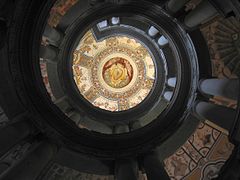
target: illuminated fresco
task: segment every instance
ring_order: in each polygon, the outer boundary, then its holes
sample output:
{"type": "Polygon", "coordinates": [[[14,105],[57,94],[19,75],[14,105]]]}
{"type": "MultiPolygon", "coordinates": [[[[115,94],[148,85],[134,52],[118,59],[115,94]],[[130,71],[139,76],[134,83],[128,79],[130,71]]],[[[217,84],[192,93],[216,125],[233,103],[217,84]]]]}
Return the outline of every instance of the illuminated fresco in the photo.
{"type": "MultiPolygon", "coordinates": [[[[138,47],[140,55],[143,55],[142,61],[147,61],[144,64],[149,84],[146,89],[142,88],[147,94],[153,86],[155,73],[154,64],[151,57],[146,49],[133,39],[126,37],[120,37],[110,38],[97,43],[91,32],[88,32],[81,41],[74,54],[73,70],[74,74],[74,78],[81,94],[93,104],[106,110],[118,111],[124,106],[117,106],[125,103],[128,105],[131,98],[119,98],[119,103],[115,101],[111,101],[110,93],[115,94],[113,90],[117,91],[127,87],[135,80],[135,73],[136,64],[131,61],[132,58],[128,56],[127,52],[121,52],[121,56],[113,55],[100,64],[102,69],[97,68],[94,72],[101,76],[101,81],[97,79],[101,86],[105,85],[103,89],[108,87],[107,99],[105,94],[100,94],[98,89],[94,88],[91,73],[94,60],[105,50],[109,47],[115,48],[118,47],[124,47],[134,51],[138,47]],[[141,52],[147,52],[146,56],[141,52]]],[[[199,180],[212,179],[217,177],[221,167],[229,157],[232,152],[234,145],[229,142],[227,131],[207,121],[200,123],[196,130],[182,146],[173,154],[164,161],[166,170],[172,180],[182,179],[193,180],[199,180]]],[[[223,19],[219,18],[214,21],[201,27],[202,32],[208,45],[211,57],[214,77],[223,78],[235,78],[240,73],[239,52],[239,34],[240,26],[239,22],[234,19],[223,19]],[[220,41],[224,38],[225,42],[220,41]]],[[[100,179],[109,180],[115,178],[112,176],[104,176],[82,173],[69,168],[54,164],[46,169],[48,172],[43,179],[59,180],[64,179],[80,179],[91,180],[100,179]]],[[[77,0],[59,0],[51,12],[51,15],[48,22],[51,27],[56,27],[63,15],[77,0]]],[[[236,108],[236,102],[231,101],[219,97],[215,97],[211,99],[214,103],[223,105],[232,108],[236,108]]],[[[41,62],[41,68],[45,85],[50,94],[50,86],[48,80],[45,64],[41,62]]],[[[186,7],[186,10],[194,9],[201,0],[190,0],[186,7]]],[[[135,96],[132,100],[136,105],[143,101],[141,96],[135,96]]],[[[144,177],[139,179],[143,180],[148,178],[144,177]]],[[[137,93],[141,94],[140,89],[137,93]]]]}
{"type": "Polygon", "coordinates": [[[108,111],[123,111],[134,107],[141,103],[149,94],[154,84],[155,76],[155,65],[149,51],[139,42],[136,40],[126,36],[117,36],[108,38],[101,41],[97,42],[90,30],[81,40],[78,46],[74,52],[73,61],[73,68],[74,80],[82,96],[95,106],[108,111]]]}

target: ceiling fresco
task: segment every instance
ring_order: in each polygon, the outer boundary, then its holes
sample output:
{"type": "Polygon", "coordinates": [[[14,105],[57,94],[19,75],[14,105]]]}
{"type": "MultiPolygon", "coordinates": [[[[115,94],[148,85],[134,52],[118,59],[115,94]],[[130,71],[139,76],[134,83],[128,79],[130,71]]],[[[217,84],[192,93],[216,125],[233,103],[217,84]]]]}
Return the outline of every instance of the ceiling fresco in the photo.
{"type": "Polygon", "coordinates": [[[102,109],[110,111],[120,111],[127,110],[136,106],[142,102],[149,94],[154,84],[155,78],[155,66],[152,57],[146,48],[140,43],[133,39],[126,36],[117,36],[108,38],[101,41],[96,41],[91,31],[89,31],[81,40],[75,51],[74,50],[73,67],[72,65],[74,79],[81,95],[93,105],[102,109]]]}
{"type": "MultiPolygon", "coordinates": [[[[128,109],[134,107],[146,98],[154,83],[154,64],[148,51],[138,42],[128,37],[118,37],[110,38],[98,43],[89,31],[81,41],[74,54],[73,65],[74,79],[78,88],[80,93],[93,105],[109,111],[119,111],[128,109]],[[141,56],[139,62],[130,55],[141,56]],[[138,94],[131,92],[132,87],[137,88],[138,94]],[[139,86],[135,87],[135,83],[140,81],[139,86]],[[119,103],[118,98],[124,100],[119,103]],[[123,95],[119,90],[124,90],[123,95]],[[93,63],[93,59],[98,60],[93,63]]],[[[172,180],[178,180],[182,179],[193,180],[206,180],[217,177],[218,172],[230,155],[234,147],[228,140],[228,132],[214,124],[210,123],[206,120],[205,122],[201,122],[196,130],[182,146],[172,155],[164,160],[165,168],[172,180]]],[[[224,78],[233,78],[240,74],[239,47],[239,39],[240,23],[231,18],[223,21],[221,18],[216,18],[212,23],[202,26],[201,30],[208,44],[210,52],[213,72],[213,76],[224,78]],[[227,43],[222,43],[222,39],[226,39],[227,43]],[[230,52],[234,52],[232,56],[230,52]]],[[[56,164],[53,164],[49,169],[45,179],[55,180],[64,179],[65,175],[68,174],[69,179],[83,180],[109,180],[114,178],[111,176],[101,176],[82,173],[76,171],[56,164]]],[[[52,26],[56,26],[64,11],[78,0],[61,0],[58,5],[52,11],[49,23],[52,26]]],[[[236,108],[236,102],[218,97],[215,97],[211,100],[215,103],[234,108],[236,108]]],[[[41,63],[43,78],[49,93],[51,96],[51,89],[49,86],[47,74],[45,72],[45,66],[43,60],[41,63]]],[[[199,0],[189,2],[193,4],[188,4],[187,10],[195,7],[194,2],[199,4],[199,0]]],[[[141,180],[147,180],[146,176],[141,176],[141,180]]]]}

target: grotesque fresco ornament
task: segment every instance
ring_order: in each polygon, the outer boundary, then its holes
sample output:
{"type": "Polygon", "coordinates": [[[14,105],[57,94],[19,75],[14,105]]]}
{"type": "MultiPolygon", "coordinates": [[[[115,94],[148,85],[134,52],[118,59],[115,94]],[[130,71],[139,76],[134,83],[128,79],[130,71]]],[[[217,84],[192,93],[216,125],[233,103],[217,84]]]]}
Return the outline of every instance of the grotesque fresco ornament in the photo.
{"type": "Polygon", "coordinates": [[[212,60],[213,68],[213,76],[216,76],[220,78],[238,78],[236,77],[240,75],[240,60],[239,62],[240,56],[240,24],[238,20],[232,17],[225,19],[218,17],[214,22],[208,25],[202,27],[201,30],[208,44],[209,49],[212,60]]]}
{"type": "Polygon", "coordinates": [[[122,111],[127,110],[136,106],[146,99],[154,85],[155,79],[155,65],[151,55],[147,48],[140,42],[130,37],[120,35],[114,37],[110,37],[100,41],[97,41],[94,37],[91,31],[88,31],[80,41],[79,44],[75,50],[73,56],[73,61],[72,68],[75,82],[81,95],[93,105],[102,109],[110,111],[122,111]]]}

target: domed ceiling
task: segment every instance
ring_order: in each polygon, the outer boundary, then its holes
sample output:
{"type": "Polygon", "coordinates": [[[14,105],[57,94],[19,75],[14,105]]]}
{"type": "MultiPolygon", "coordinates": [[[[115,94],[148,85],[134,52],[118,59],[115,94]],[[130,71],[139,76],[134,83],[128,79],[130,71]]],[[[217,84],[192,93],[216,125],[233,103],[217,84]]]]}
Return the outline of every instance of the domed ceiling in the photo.
{"type": "MultiPolygon", "coordinates": [[[[78,46],[74,53],[74,57],[72,66],[74,79],[80,94],[93,105],[102,109],[110,111],[123,111],[134,107],[141,103],[149,94],[154,83],[155,77],[155,69],[151,54],[145,46],[140,42],[130,37],[122,36],[111,37],[102,41],[97,42],[92,33],[89,30],[80,41],[78,46]]],[[[176,180],[185,179],[195,180],[198,179],[209,179],[217,177],[218,172],[230,155],[234,147],[227,138],[229,132],[206,120],[204,123],[200,123],[194,134],[192,134],[185,144],[172,155],[165,159],[165,168],[171,178],[176,180]]],[[[209,45],[212,60],[213,76],[218,77],[232,78],[239,74],[239,49],[239,30],[240,25],[234,19],[224,20],[218,18],[210,24],[201,27],[202,32],[209,45]],[[227,41],[227,43],[221,43],[221,34],[227,41]],[[227,56],[234,51],[235,52],[233,57],[227,56]],[[229,51],[223,51],[224,47],[228,47],[229,51]]],[[[55,177],[65,177],[66,174],[73,178],[78,176],[84,179],[112,179],[113,177],[100,176],[81,173],[55,164],[49,171],[49,175],[53,180],[55,177]],[[60,169],[63,175],[59,175],[56,169],[60,169]]],[[[50,26],[56,26],[61,17],[77,0],[62,0],[53,8],[49,22],[50,26]]],[[[215,97],[211,100],[215,103],[234,108],[236,107],[236,101],[215,97]]],[[[49,93],[51,96],[51,92],[46,71],[46,66],[42,61],[41,65],[43,78],[49,93]]],[[[191,1],[188,8],[194,8],[194,1],[191,1]]],[[[144,175],[141,179],[147,179],[144,175]]],[[[43,37],[43,44],[46,43],[43,37]]]]}
{"type": "Polygon", "coordinates": [[[144,46],[142,43],[132,38],[125,36],[114,36],[97,42],[91,31],[88,31],[81,40],[74,53],[73,66],[72,65],[74,79],[81,95],[95,106],[108,111],[123,111],[134,107],[141,103],[148,95],[153,87],[155,76],[155,66],[149,51],[144,46]]]}

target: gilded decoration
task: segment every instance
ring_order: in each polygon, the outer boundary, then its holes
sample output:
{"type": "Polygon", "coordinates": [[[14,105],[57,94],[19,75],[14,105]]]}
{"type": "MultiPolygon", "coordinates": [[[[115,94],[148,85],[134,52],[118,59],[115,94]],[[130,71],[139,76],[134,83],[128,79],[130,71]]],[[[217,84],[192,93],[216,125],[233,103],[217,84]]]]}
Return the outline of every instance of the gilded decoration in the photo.
{"type": "Polygon", "coordinates": [[[103,69],[103,73],[102,75],[106,83],[110,86],[114,88],[120,88],[124,87],[129,84],[132,79],[133,73],[133,69],[130,63],[126,60],[122,58],[117,57],[110,60],[104,65],[103,69]]]}
{"type": "MultiPolygon", "coordinates": [[[[212,123],[207,122],[200,123],[195,133],[193,133],[183,146],[176,151],[173,155],[165,159],[165,168],[172,180],[199,180],[212,179],[217,177],[221,167],[229,157],[234,147],[229,141],[226,132],[212,123]]],[[[142,101],[142,97],[147,96],[154,83],[154,65],[150,56],[148,54],[144,60],[149,62],[145,66],[148,79],[143,83],[148,88],[142,88],[132,99],[123,98],[117,103],[110,101],[104,96],[97,96],[96,89],[92,88],[92,82],[89,77],[83,75],[90,73],[94,59],[96,59],[98,54],[104,50],[106,41],[96,42],[90,31],[83,39],[81,43],[74,53],[74,60],[73,64],[74,78],[79,89],[86,95],[91,92],[89,98],[95,97],[94,104],[103,109],[109,109],[116,111],[126,109],[137,105],[142,101]],[[141,96],[142,92],[146,95],[141,96]]],[[[236,58],[239,47],[239,31],[240,29],[239,22],[231,18],[229,20],[220,18],[210,24],[204,25],[201,29],[209,48],[212,62],[213,76],[220,78],[236,78],[236,75],[240,73],[239,69],[239,58],[236,58]],[[228,48],[235,51],[234,56],[224,50],[228,48]],[[221,38],[228,38],[227,42],[221,42],[221,38]]],[[[114,176],[104,176],[82,173],[74,170],[54,163],[46,169],[46,173],[42,179],[45,180],[61,180],[65,179],[88,180],[113,180],[114,176]]],[[[64,14],[77,0],[58,0],[53,8],[48,22],[51,27],[56,27],[64,14]]],[[[43,80],[50,96],[54,99],[49,82],[47,71],[47,64],[45,60],[40,59],[40,64],[43,80]]],[[[125,38],[123,45],[119,38],[115,38],[111,44],[112,39],[108,39],[108,47],[116,47],[120,41],[121,47],[131,47],[135,43],[135,39],[125,38]]],[[[214,103],[234,108],[236,107],[236,103],[219,97],[214,97],[214,103]]],[[[194,9],[201,0],[191,0],[185,9],[194,9]]],[[[136,52],[140,58],[146,54],[142,50],[136,52]]],[[[141,175],[138,180],[147,180],[146,176],[141,175]]],[[[126,59],[132,65],[130,61],[122,55],[121,58],[126,59]]],[[[42,44],[46,44],[44,37],[42,44]]],[[[79,124],[80,128],[85,128],[85,127],[79,124]]],[[[134,79],[124,87],[129,85],[134,79]]],[[[136,66],[132,66],[133,70],[136,66]]],[[[103,67],[108,62],[106,61],[103,67]]]]}
{"type": "Polygon", "coordinates": [[[80,93],[91,103],[95,106],[110,111],[120,111],[127,110],[136,106],[142,102],[150,93],[155,81],[155,65],[149,51],[141,43],[134,39],[126,36],[117,36],[108,38],[101,41],[96,41],[91,31],[89,30],[81,40],[73,55],[73,71],[75,83],[76,83],[80,93]]]}

